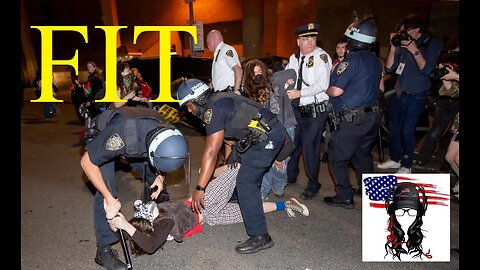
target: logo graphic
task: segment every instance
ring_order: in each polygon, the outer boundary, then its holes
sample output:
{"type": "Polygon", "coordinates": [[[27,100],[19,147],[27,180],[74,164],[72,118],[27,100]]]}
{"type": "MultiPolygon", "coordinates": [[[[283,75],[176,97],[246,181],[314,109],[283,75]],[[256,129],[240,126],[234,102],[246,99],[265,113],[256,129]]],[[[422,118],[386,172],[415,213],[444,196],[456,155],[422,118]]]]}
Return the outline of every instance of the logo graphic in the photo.
{"type": "Polygon", "coordinates": [[[362,215],[362,261],[417,261],[421,262],[442,261],[450,261],[450,174],[411,174],[407,176],[382,174],[363,174],[362,215]]]}

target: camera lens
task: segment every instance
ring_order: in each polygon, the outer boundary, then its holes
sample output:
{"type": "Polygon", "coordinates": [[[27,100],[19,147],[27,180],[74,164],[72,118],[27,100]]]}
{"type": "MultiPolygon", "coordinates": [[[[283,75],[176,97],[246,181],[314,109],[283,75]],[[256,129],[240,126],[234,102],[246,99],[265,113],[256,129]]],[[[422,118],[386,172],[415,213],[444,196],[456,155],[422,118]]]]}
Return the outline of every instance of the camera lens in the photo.
{"type": "Polygon", "coordinates": [[[401,45],[401,41],[405,40],[406,41],[410,40],[410,37],[408,33],[404,30],[395,34],[391,39],[391,44],[396,47],[400,46],[401,45]]]}

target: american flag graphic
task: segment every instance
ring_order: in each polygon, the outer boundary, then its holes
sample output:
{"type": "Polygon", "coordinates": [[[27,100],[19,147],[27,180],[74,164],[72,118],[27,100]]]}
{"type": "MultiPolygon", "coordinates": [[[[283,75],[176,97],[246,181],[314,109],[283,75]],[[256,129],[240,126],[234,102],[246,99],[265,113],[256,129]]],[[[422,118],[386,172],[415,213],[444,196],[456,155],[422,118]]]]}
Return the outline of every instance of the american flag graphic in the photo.
{"type": "MultiPolygon", "coordinates": [[[[422,181],[417,179],[402,176],[390,175],[378,175],[380,176],[366,177],[363,181],[365,188],[365,192],[368,197],[370,201],[369,206],[375,208],[385,208],[385,200],[387,196],[387,193],[390,187],[394,187],[398,184],[404,182],[410,182],[422,187],[425,189],[425,194],[427,197],[427,201],[429,205],[449,206],[445,203],[449,201],[449,194],[441,193],[436,185],[427,183],[422,183],[422,181]]],[[[423,203],[423,194],[419,192],[420,201],[423,203]]],[[[393,196],[393,192],[391,192],[391,199],[393,196]]]]}

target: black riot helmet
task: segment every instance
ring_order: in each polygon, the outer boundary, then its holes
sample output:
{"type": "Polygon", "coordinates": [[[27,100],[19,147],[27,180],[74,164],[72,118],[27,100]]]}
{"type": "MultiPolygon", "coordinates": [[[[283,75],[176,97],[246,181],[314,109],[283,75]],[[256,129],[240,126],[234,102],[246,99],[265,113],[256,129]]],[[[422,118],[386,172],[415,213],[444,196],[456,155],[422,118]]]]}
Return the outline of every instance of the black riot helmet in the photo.
{"type": "Polygon", "coordinates": [[[366,50],[370,49],[374,43],[376,39],[377,31],[376,23],[373,17],[371,17],[361,20],[357,20],[351,23],[347,28],[344,34],[348,39],[347,48],[349,51],[366,50]]]}

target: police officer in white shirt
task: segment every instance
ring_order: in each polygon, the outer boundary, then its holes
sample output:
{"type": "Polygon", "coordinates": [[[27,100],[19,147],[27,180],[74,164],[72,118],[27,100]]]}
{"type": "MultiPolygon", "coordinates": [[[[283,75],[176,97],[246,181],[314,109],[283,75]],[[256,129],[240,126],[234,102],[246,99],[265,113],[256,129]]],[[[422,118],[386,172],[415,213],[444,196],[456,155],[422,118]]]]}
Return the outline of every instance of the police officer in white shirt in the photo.
{"type": "Polygon", "coordinates": [[[331,57],[322,49],[316,46],[316,41],[320,25],[317,23],[308,23],[297,28],[295,32],[297,39],[298,51],[290,56],[289,63],[285,69],[294,69],[298,75],[295,89],[288,90],[287,93],[292,102],[297,123],[294,140],[296,149],[292,156],[287,168],[288,182],[291,184],[296,183],[299,172],[299,162],[300,154],[303,153],[308,181],[306,189],[300,194],[300,198],[305,199],[310,199],[318,195],[321,186],[318,180],[320,166],[321,148],[321,138],[327,117],[326,104],[329,98],[326,92],[329,85],[329,80],[332,63],[331,57]]]}
{"type": "Polygon", "coordinates": [[[207,44],[209,51],[214,52],[214,59],[212,65],[212,84],[214,92],[235,92],[236,94],[240,94],[240,90],[243,72],[237,52],[233,47],[223,42],[223,37],[220,31],[214,29],[207,34],[207,44]]]}

